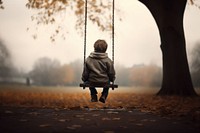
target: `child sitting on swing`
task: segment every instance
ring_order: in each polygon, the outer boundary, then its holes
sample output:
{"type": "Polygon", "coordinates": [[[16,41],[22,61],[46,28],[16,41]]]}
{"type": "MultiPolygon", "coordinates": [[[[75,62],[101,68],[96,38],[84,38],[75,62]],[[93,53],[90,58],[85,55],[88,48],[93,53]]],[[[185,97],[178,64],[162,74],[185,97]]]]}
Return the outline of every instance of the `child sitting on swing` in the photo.
{"type": "MultiPolygon", "coordinates": [[[[113,62],[108,56],[107,53],[105,53],[107,49],[107,44],[105,40],[100,40],[99,38],[94,44],[94,52],[91,52],[89,56],[86,60],[84,66],[83,74],[82,75],[82,79],[85,83],[89,83],[91,85],[103,85],[110,84],[110,82],[114,82],[115,78],[115,72],[113,62]]],[[[97,97],[97,91],[95,87],[90,87],[91,101],[92,102],[98,102],[97,97]]],[[[104,86],[102,93],[102,94],[99,100],[100,102],[105,103],[106,99],[108,95],[109,88],[105,87],[104,86]]]]}

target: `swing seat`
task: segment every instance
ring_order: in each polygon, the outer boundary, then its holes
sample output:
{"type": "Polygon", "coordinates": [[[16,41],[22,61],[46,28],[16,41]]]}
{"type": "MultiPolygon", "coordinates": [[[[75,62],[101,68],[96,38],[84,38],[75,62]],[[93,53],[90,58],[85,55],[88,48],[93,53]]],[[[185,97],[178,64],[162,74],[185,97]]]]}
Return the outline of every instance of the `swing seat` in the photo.
{"type": "Polygon", "coordinates": [[[84,90],[86,87],[91,87],[104,88],[104,87],[107,88],[112,88],[113,91],[115,89],[113,88],[118,88],[118,85],[116,84],[100,84],[96,83],[98,84],[94,83],[96,84],[85,83],[81,83],[80,86],[81,88],[82,86],[84,90]]]}

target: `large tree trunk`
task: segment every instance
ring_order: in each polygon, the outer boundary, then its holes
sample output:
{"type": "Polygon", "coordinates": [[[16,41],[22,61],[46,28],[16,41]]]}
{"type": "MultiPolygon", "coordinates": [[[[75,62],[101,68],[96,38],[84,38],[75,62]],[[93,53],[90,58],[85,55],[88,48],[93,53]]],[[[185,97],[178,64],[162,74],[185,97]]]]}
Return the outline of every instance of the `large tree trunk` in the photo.
{"type": "Polygon", "coordinates": [[[186,51],[185,40],[183,25],[183,20],[184,12],[187,1],[188,0],[138,0],[140,1],[144,4],[145,4],[152,14],[157,24],[159,30],[161,42],[161,46],[163,63],[163,79],[161,88],[159,92],[158,91],[158,95],[176,95],[191,96],[195,96],[196,94],[193,87],[189,69],[186,51]]]}

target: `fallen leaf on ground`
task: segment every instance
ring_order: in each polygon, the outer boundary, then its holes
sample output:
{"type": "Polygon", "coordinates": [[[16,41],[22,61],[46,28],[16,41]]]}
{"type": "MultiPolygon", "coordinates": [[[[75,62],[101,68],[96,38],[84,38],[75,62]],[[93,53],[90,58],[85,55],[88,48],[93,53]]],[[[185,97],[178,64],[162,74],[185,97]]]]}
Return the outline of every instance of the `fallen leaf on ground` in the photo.
{"type": "Polygon", "coordinates": [[[113,118],[113,120],[120,120],[120,118],[113,118]]]}
{"type": "Polygon", "coordinates": [[[135,125],[139,126],[143,126],[143,124],[141,123],[136,123],[135,125]]]}
{"type": "Polygon", "coordinates": [[[23,122],[27,122],[29,120],[25,119],[21,119],[18,121],[23,122]]]}
{"type": "Polygon", "coordinates": [[[80,118],[84,117],[84,115],[75,115],[75,117],[80,118]]]}
{"type": "Polygon", "coordinates": [[[113,111],[109,111],[106,113],[111,114],[118,114],[120,112],[113,111]]]}
{"type": "Polygon", "coordinates": [[[116,133],[113,131],[104,131],[104,133],[116,133]]]}
{"type": "Polygon", "coordinates": [[[4,112],[7,114],[12,114],[14,112],[7,110],[4,112]]]}
{"type": "Polygon", "coordinates": [[[105,117],[101,119],[104,121],[109,120],[110,120],[112,119],[105,117]]]}
{"type": "Polygon", "coordinates": [[[60,119],[57,121],[62,122],[66,122],[66,119],[60,119]]]}
{"type": "Polygon", "coordinates": [[[96,117],[101,115],[99,114],[93,114],[92,116],[96,117]]]}
{"type": "Polygon", "coordinates": [[[49,127],[51,125],[49,124],[43,124],[39,125],[39,127],[49,127]]]}
{"type": "Polygon", "coordinates": [[[72,127],[77,128],[79,128],[83,126],[81,125],[72,125],[72,127]]]}

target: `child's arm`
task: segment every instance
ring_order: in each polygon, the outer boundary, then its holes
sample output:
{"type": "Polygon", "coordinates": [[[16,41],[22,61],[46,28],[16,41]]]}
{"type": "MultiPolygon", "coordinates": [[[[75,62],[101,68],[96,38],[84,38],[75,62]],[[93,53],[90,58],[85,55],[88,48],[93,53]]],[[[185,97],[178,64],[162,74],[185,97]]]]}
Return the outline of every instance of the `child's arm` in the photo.
{"type": "Polygon", "coordinates": [[[88,81],[89,75],[89,71],[87,67],[86,63],[85,63],[82,75],[82,81],[84,82],[88,81]]]}
{"type": "Polygon", "coordinates": [[[108,76],[110,81],[113,82],[114,82],[115,78],[115,71],[113,62],[109,62],[108,65],[108,76]]]}

